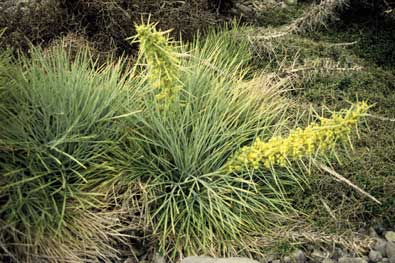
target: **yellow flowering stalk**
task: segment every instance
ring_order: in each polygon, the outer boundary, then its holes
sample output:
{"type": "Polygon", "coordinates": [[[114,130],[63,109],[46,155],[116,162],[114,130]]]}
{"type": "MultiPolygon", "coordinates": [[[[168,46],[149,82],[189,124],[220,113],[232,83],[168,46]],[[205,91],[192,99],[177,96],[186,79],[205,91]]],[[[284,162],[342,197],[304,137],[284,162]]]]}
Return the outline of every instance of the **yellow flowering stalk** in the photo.
{"type": "Polygon", "coordinates": [[[312,123],[304,129],[299,128],[292,130],[287,137],[276,136],[265,142],[258,138],[254,141],[252,145],[243,147],[226,163],[225,168],[230,172],[238,172],[247,169],[258,169],[263,166],[269,169],[275,165],[285,166],[288,160],[297,160],[317,154],[324,154],[333,149],[338,142],[347,142],[352,129],[357,125],[359,119],[366,114],[369,107],[366,102],[361,102],[352,106],[349,110],[336,113],[333,114],[331,118],[320,118],[320,123],[312,123]]]}
{"type": "Polygon", "coordinates": [[[148,80],[153,87],[157,89],[156,99],[167,104],[174,100],[180,88],[178,77],[180,70],[179,54],[176,52],[176,48],[170,44],[171,42],[169,35],[170,30],[166,31],[156,31],[156,24],[151,23],[147,23],[143,23],[135,26],[137,34],[131,38],[133,43],[139,43],[139,56],[144,58],[148,69],[148,80]]]}

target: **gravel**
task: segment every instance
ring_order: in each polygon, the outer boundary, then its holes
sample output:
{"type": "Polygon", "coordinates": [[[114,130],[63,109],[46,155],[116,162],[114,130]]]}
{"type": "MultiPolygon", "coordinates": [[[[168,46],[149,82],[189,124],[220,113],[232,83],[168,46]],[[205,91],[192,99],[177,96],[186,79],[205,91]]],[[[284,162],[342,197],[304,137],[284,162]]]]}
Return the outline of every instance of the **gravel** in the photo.
{"type": "Polygon", "coordinates": [[[387,257],[390,258],[394,258],[395,256],[395,243],[393,242],[387,242],[385,250],[386,254],[387,257]]]}
{"type": "Polygon", "coordinates": [[[372,249],[369,253],[369,260],[373,263],[379,262],[381,261],[383,257],[381,253],[377,251],[373,250],[372,249]]]}
{"type": "Polygon", "coordinates": [[[395,242],[393,241],[395,237],[395,232],[383,230],[376,231],[372,228],[366,229],[365,233],[376,240],[369,251],[365,255],[357,256],[351,251],[346,251],[336,247],[332,252],[324,251],[313,246],[305,250],[298,249],[282,257],[273,257],[271,256],[263,260],[259,261],[247,258],[236,257],[232,258],[215,258],[204,256],[200,256],[188,257],[182,260],[180,263],[395,263],[395,242]]]}

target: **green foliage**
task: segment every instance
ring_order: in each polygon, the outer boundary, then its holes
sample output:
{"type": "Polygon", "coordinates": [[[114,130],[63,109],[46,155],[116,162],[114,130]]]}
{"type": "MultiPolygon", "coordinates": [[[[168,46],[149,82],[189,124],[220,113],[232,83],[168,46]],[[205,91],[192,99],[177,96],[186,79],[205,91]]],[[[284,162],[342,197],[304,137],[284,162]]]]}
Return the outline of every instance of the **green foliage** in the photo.
{"type": "Polygon", "coordinates": [[[311,216],[311,222],[320,222],[319,228],[331,226],[338,233],[345,230],[357,229],[367,222],[371,224],[382,223],[390,225],[394,222],[394,195],[394,174],[395,164],[393,154],[395,148],[393,132],[395,128],[395,109],[394,104],[395,72],[393,60],[394,47],[393,42],[393,22],[385,18],[378,19],[354,18],[347,19],[337,27],[323,32],[312,32],[302,37],[295,37],[284,39],[283,46],[290,46],[284,52],[290,54],[299,49],[300,53],[299,57],[304,60],[320,57],[330,57],[337,61],[351,65],[357,64],[362,66],[361,70],[344,72],[340,75],[336,71],[332,74],[319,74],[308,82],[304,82],[301,90],[294,93],[301,104],[311,103],[318,112],[324,105],[334,109],[344,108],[349,102],[358,99],[363,99],[374,105],[370,110],[371,117],[367,117],[367,126],[360,131],[360,140],[354,146],[354,150],[349,152],[348,158],[344,158],[341,164],[336,166],[336,170],[377,198],[383,203],[381,206],[369,200],[361,202],[359,195],[345,187],[334,183],[325,175],[317,175],[311,185],[312,188],[305,192],[297,199],[302,201],[295,205],[311,216]],[[322,199],[326,202],[336,217],[335,221],[323,206],[322,199]]]}
{"type": "Polygon", "coordinates": [[[90,60],[90,54],[83,50],[76,55],[73,61],[70,61],[66,51],[56,48],[51,54],[34,49],[31,54],[31,58],[21,58],[10,72],[1,68],[0,76],[7,78],[1,83],[2,95],[0,105],[2,128],[0,132],[0,204],[0,220],[2,227],[0,242],[5,252],[12,254],[18,252],[28,261],[37,255],[66,257],[71,257],[73,249],[76,257],[89,257],[91,252],[97,250],[95,254],[103,253],[103,258],[114,252],[108,244],[115,238],[112,234],[117,229],[102,231],[112,223],[106,219],[95,216],[92,209],[98,209],[108,206],[101,202],[101,194],[93,190],[100,182],[111,179],[113,175],[108,164],[104,162],[103,155],[113,151],[122,135],[120,131],[119,116],[126,113],[124,107],[126,98],[125,93],[130,84],[127,80],[127,75],[123,74],[123,63],[119,62],[95,70],[95,62],[90,60]],[[79,255],[74,251],[85,251],[79,255]],[[86,226],[93,223],[94,228],[86,226]]]}
{"type": "MultiPolygon", "coordinates": [[[[258,245],[254,248],[250,247],[256,234],[280,222],[292,209],[289,205],[289,190],[299,188],[305,181],[303,170],[309,171],[309,165],[287,163],[281,168],[264,169],[240,171],[236,174],[223,169],[230,157],[242,147],[251,143],[258,137],[265,141],[289,129],[285,115],[288,106],[281,94],[283,82],[272,81],[252,75],[248,66],[250,55],[247,42],[237,37],[238,28],[224,33],[211,33],[204,42],[198,39],[188,47],[182,46],[184,58],[180,60],[182,71],[175,67],[171,73],[176,76],[181,86],[178,103],[172,103],[170,112],[161,110],[160,102],[147,96],[142,113],[132,117],[130,121],[127,138],[122,151],[114,158],[119,160],[119,168],[125,174],[120,185],[132,185],[137,182],[143,185],[142,201],[146,206],[146,219],[153,229],[153,236],[158,238],[161,252],[173,258],[178,255],[191,254],[233,255],[240,251],[259,251],[258,245]]],[[[146,51],[141,54],[147,56],[148,70],[152,67],[149,63],[151,57],[162,57],[154,53],[157,46],[150,51],[146,51]]],[[[158,86],[148,79],[146,83],[154,95],[158,86]]],[[[151,39],[151,36],[141,35],[140,43],[146,43],[144,38],[151,39]]],[[[149,33],[157,35],[152,29],[149,33]]],[[[167,85],[167,81],[158,85],[167,85]]],[[[311,156],[306,163],[312,160],[311,156]]]]}
{"type": "MultiPolygon", "coordinates": [[[[210,32],[204,41],[199,37],[192,44],[178,46],[179,53],[172,53],[173,47],[165,36],[148,25],[144,25],[138,30],[146,65],[138,64],[130,71],[123,61],[99,67],[85,50],[70,58],[65,51],[56,48],[49,52],[33,50],[30,58],[21,58],[11,67],[4,56],[0,74],[1,89],[0,106],[0,119],[4,125],[0,133],[0,221],[4,230],[0,236],[0,244],[4,252],[32,262],[39,255],[77,261],[107,259],[116,256],[115,243],[120,235],[119,227],[131,227],[120,222],[118,206],[130,208],[129,215],[141,217],[145,224],[141,232],[151,231],[162,253],[172,258],[192,254],[230,255],[260,252],[259,240],[263,232],[282,222],[295,210],[291,207],[292,195],[303,196],[300,190],[306,181],[305,172],[310,172],[315,156],[308,156],[306,162],[286,162],[282,168],[275,165],[269,169],[249,169],[232,173],[222,168],[238,150],[259,138],[265,141],[288,134],[297,121],[287,118],[289,104],[282,94],[287,83],[277,76],[254,74],[251,69],[250,43],[240,36],[240,27],[224,32],[210,32]],[[163,110],[163,103],[154,97],[160,88],[171,88],[177,83],[177,93],[168,110],[163,110]],[[141,211],[136,211],[136,201],[143,205],[141,211]],[[173,57],[177,64],[168,63],[173,57]]],[[[346,89],[350,82],[346,80],[339,82],[340,89],[346,89]]],[[[284,252],[290,247],[288,241],[284,241],[284,252]]]]}
{"type": "Polygon", "coordinates": [[[180,103],[173,103],[170,111],[158,110],[158,101],[147,98],[143,112],[133,117],[134,123],[129,133],[124,155],[116,158],[123,161],[119,167],[128,167],[126,182],[140,181],[144,186],[144,202],[147,206],[147,220],[152,225],[154,236],[159,239],[161,251],[172,257],[176,255],[201,253],[229,255],[248,248],[255,233],[275,223],[287,209],[287,204],[283,189],[284,185],[295,183],[285,172],[279,171],[277,185],[269,172],[255,173],[255,177],[248,173],[237,175],[226,173],[221,168],[232,153],[258,136],[269,138],[283,125],[285,120],[283,115],[287,107],[280,95],[281,87],[274,86],[267,90],[262,86],[243,85],[247,69],[244,63],[249,59],[248,43],[235,40],[232,36],[236,31],[223,33],[212,33],[205,42],[199,39],[186,49],[187,56],[181,60],[182,72],[178,77],[181,84],[180,103]]]}

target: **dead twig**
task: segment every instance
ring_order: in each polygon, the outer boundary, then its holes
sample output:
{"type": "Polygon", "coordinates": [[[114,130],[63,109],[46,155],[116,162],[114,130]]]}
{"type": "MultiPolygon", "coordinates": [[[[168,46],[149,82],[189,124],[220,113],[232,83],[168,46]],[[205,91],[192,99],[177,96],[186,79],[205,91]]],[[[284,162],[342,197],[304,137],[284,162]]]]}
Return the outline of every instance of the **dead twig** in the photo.
{"type": "Polygon", "coordinates": [[[372,200],[378,204],[382,204],[381,202],[370,194],[365,191],[359,187],[354,184],[349,180],[344,177],[329,167],[319,162],[318,167],[332,175],[340,181],[344,182],[345,183],[353,188],[359,192],[372,200]]]}

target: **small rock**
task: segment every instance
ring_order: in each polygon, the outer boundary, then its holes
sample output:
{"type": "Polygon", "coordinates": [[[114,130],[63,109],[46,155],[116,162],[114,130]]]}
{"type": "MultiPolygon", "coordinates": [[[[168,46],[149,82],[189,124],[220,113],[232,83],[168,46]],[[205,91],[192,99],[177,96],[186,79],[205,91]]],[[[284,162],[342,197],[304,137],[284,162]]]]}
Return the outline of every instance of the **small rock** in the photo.
{"type": "Polygon", "coordinates": [[[368,263],[365,259],[361,258],[351,257],[341,257],[338,262],[341,263],[368,263]]]}
{"type": "Polygon", "coordinates": [[[166,261],[164,257],[159,255],[160,254],[156,254],[154,257],[152,262],[155,263],[166,263],[166,261]]]}
{"type": "Polygon", "coordinates": [[[387,231],[384,236],[386,237],[384,238],[388,241],[395,242],[395,232],[393,231],[387,231]]]}
{"type": "Polygon", "coordinates": [[[189,256],[191,257],[187,257],[182,260],[181,263],[214,263],[216,259],[211,257],[203,256],[189,256]]]}
{"type": "Polygon", "coordinates": [[[295,251],[291,254],[291,258],[293,258],[296,263],[304,263],[306,261],[306,257],[303,251],[301,250],[297,250],[295,251]]]}
{"type": "Polygon", "coordinates": [[[204,256],[190,256],[192,257],[188,257],[182,260],[181,263],[259,263],[258,261],[247,258],[238,257],[226,258],[215,258],[204,256]]]}
{"type": "Polygon", "coordinates": [[[341,249],[339,248],[335,248],[334,252],[333,253],[332,258],[336,261],[340,258],[345,256],[348,254],[346,253],[341,249]]]}
{"type": "Polygon", "coordinates": [[[384,258],[386,255],[386,244],[387,244],[386,240],[379,238],[378,238],[375,245],[374,246],[374,250],[375,250],[381,253],[381,254],[384,258]]]}
{"type": "Polygon", "coordinates": [[[133,257],[129,257],[122,263],[138,263],[138,261],[133,257]]]}
{"type": "Polygon", "coordinates": [[[368,231],[369,232],[369,236],[373,237],[374,238],[378,238],[379,236],[376,231],[373,227],[370,227],[368,231]]]}
{"type": "Polygon", "coordinates": [[[267,255],[263,256],[264,257],[258,259],[259,262],[264,263],[272,263],[275,259],[276,258],[272,255],[267,255]]]}
{"type": "Polygon", "coordinates": [[[391,257],[389,258],[388,259],[388,263],[395,263],[395,257],[391,257]]]}
{"type": "Polygon", "coordinates": [[[283,258],[283,262],[286,263],[292,263],[292,259],[288,256],[286,256],[283,258]]]}
{"type": "Polygon", "coordinates": [[[376,263],[374,262],[378,262],[382,260],[382,258],[383,258],[381,253],[377,251],[373,250],[372,249],[369,253],[369,259],[370,261],[376,263]]]}
{"type": "Polygon", "coordinates": [[[335,263],[337,262],[332,259],[327,258],[323,260],[322,263],[335,263]]]}
{"type": "Polygon", "coordinates": [[[391,242],[387,242],[385,250],[386,255],[388,258],[395,257],[395,243],[391,242]]]}

